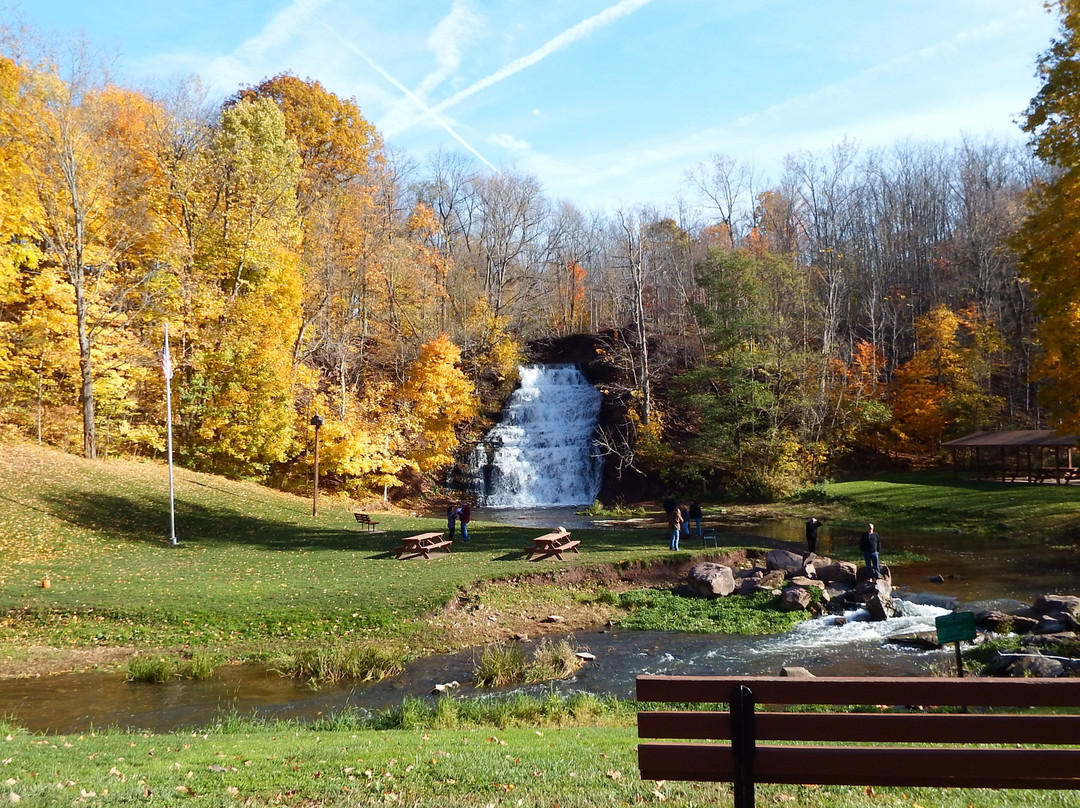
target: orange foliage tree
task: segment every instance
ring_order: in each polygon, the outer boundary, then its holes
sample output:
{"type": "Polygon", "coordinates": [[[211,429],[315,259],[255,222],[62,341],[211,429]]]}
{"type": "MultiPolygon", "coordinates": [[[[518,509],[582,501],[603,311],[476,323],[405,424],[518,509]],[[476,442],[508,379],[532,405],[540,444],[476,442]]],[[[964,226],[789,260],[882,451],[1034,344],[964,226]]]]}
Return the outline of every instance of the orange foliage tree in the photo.
{"type": "Polygon", "coordinates": [[[993,354],[1000,349],[1001,339],[993,325],[972,306],[957,313],[940,304],[915,322],[919,349],[911,358],[894,372],[890,393],[892,412],[891,427],[898,450],[908,452],[924,452],[934,449],[948,428],[959,433],[991,426],[1005,402],[991,391],[993,354]]]}

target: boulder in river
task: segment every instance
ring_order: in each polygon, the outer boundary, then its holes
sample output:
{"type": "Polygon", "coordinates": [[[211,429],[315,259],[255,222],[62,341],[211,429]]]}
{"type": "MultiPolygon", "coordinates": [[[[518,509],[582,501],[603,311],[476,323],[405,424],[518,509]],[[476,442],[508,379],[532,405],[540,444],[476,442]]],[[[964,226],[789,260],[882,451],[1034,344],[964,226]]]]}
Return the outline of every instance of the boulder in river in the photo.
{"type": "Polygon", "coordinates": [[[688,573],[687,584],[691,589],[702,596],[714,598],[725,597],[735,591],[735,580],[731,569],[727,566],[711,562],[703,562],[693,565],[688,573]]]}

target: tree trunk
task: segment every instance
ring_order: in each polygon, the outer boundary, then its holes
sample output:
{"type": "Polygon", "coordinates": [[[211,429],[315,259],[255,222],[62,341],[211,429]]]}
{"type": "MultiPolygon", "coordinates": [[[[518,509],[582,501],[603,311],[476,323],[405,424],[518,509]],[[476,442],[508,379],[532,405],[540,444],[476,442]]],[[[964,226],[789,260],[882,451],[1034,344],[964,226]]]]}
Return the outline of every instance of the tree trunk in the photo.
{"type": "Polygon", "coordinates": [[[77,333],[79,349],[81,382],[79,399],[82,412],[84,447],[84,454],[89,459],[96,459],[97,455],[95,420],[95,402],[93,388],[93,365],[88,324],[87,307],[81,270],[76,270],[77,283],[72,280],[76,295],[77,333]]]}

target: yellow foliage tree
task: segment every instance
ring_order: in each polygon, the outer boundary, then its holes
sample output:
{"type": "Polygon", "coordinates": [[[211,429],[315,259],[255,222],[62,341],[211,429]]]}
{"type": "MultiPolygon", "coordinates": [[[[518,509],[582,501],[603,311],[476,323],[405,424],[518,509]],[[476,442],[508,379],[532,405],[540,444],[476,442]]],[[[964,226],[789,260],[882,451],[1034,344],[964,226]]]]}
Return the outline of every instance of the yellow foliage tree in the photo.
{"type": "Polygon", "coordinates": [[[1036,336],[1042,354],[1036,368],[1041,402],[1047,406],[1050,416],[1064,432],[1080,431],[1080,341],[1076,338],[1080,325],[1080,69],[1080,2],[1076,0],[1047,0],[1046,7],[1060,14],[1059,34],[1039,60],[1038,72],[1044,84],[1029,106],[1023,126],[1038,157],[1056,169],[1046,182],[1036,184],[1029,196],[1027,217],[1012,243],[1020,257],[1021,267],[1035,294],[1036,336]]]}
{"type": "MultiPolygon", "coordinates": [[[[396,487],[402,485],[401,472],[407,469],[418,470],[417,464],[402,455],[405,425],[401,413],[388,406],[394,390],[388,382],[369,384],[362,398],[356,399],[350,397],[345,405],[343,418],[328,418],[321,432],[320,465],[326,476],[336,476],[342,480],[344,490],[353,495],[375,491],[383,486],[396,487]]],[[[339,406],[331,406],[320,396],[314,405],[317,411],[339,411],[339,406]]]]}
{"type": "Polygon", "coordinates": [[[460,368],[461,352],[445,333],[423,345],[417,358],[410,364],[405,383],[401,388],[400,395],[412,425],[412,444],[406,455],[422,471],[429,471],[447,466],[453,462],[453,453],[456,442],[456,428],[472,419],[477,413],[476,389],[460,368]]]}

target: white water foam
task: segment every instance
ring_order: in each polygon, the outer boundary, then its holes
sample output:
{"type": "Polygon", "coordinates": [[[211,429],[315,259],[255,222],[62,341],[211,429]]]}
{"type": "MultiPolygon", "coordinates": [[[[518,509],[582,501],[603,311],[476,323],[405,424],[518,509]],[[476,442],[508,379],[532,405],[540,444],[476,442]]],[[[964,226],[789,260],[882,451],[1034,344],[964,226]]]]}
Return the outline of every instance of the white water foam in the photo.
{"type": "Polygon", "coordinates": [[[602,463],[593,440],[602,399],[601,393],[591,386],[579,370],[572,365],[532,365],[519,368],[520,386],[507,401],[500,423],[489,432],[470,456],[470,486],[480,506],[491,507],[550,507],[589,504],[595,499],[601,484],[602,463]]]}
{"type": "Polygon", "coordinates": [[[881,621],[873,621],[864,609],[849,611],[842,615],[828,615],[805,621],[783,635],[769,638],[761,644],[761,651],[771,653],[782,650],[799,651],[811,651],[825,647],[835,650],[840,647],[848,647],[851,653],[859,653],[861,649],[879,648],[884,640],[894,636],[923,632],[936,632],[935,618],[951,612],[947,609],[936,606],[918,604],[895,598],[894,603],[899,611],[897,616],[881,621]]]}

